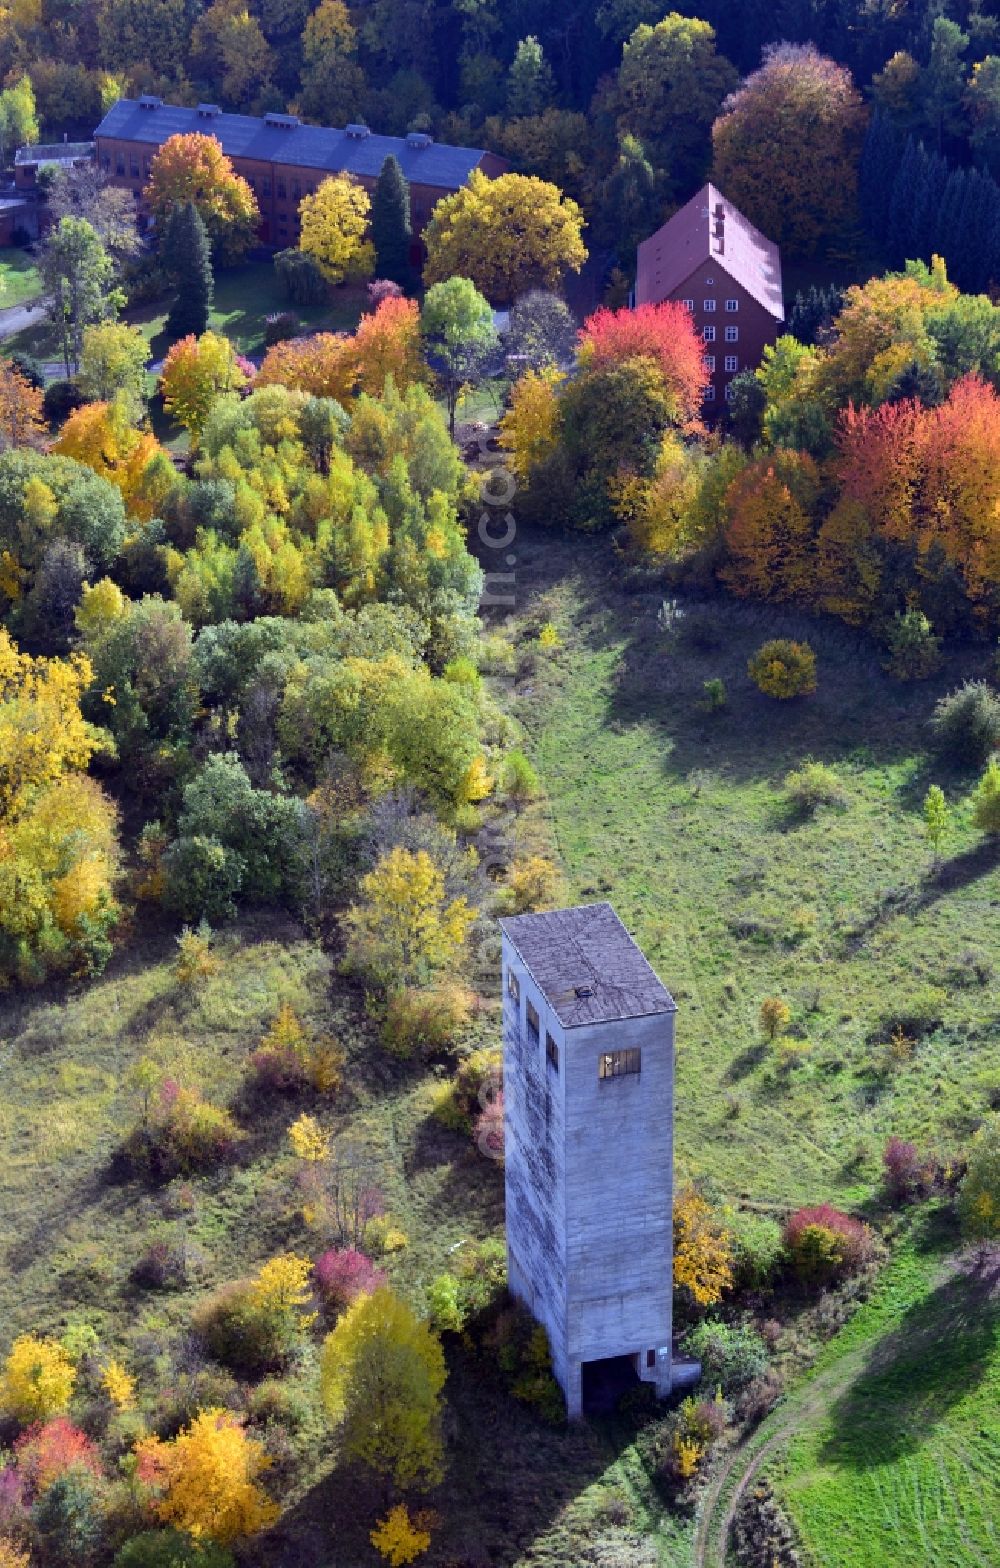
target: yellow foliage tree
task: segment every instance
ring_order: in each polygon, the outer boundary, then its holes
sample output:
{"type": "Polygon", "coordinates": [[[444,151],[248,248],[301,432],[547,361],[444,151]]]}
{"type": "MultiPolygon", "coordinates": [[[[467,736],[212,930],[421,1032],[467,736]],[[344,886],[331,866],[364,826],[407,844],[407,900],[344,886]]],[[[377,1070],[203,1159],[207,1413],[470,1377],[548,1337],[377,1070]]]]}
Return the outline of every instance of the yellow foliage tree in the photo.
{"type": "Polygon", "coordinates": [[[115,1407],[122,1412],[134,1409],[136,1384],[134,1378],[119,1360],[111,1358],[105,1367],[101,1381],[103,1389],[115,1407]]]}
{"type": "Polygon", "coordinates": [[[270,1463],[263,1443],[247,1435],[239,1419],[227,1410],[212,1408],[201,1412],[169,1443],[155,1437],[144,1439],[136,1447],[138,1477],[153,1492],[155,1515],[165,1523],[186,1531],[196,1540],[208,1539],[225,1546],[241,1537],[252,1536],[276,1521],[280,1511],[256,1480],[270,1463]]]}
{"type": "Polygon", "coordinates": [[[341,1426],[343,1451],[349,1457],[369,1465],[401,1487],[432,1484],[442,1475],[442,1447],[439,1429],[439,1398],[447,1375],[440,1343],[428,1324],[418,1319],[407,1306],[384,1287],[354,1300],[324,1343],[321,1366],[321,1392],[329,1415],[341,1426]]]}
{"type": "Polygon", "coordinates": [[[65,1412],[69,1405],[76,1379],[76,1372],[70,1356],[58,1341],[25,1333],[14,1341],[0,1376],[0,1405],[21,1422],[44,1421],[65,1412]]]}
{"type": "Polygon", "coordinates": [[[392,1508],[370,1533],[370,1540],[391,1568],[404,1568],[426,1552],[431,1543],[430,1518],[427,1513],[420,1513],[411,1518],[406,1505],[398,1504],[392,1508]]]}
{"type": "Polygon", "coordinates": [[[714,1214],[710,1204],[693,1186],[687,1186],[676,1195],[674,1206],[674,1288],[688,1289],[695,1302],[702,1306],[712,1306],[733,1283],[733,1254],[730,1234],[714,1214]]]}
{"type": "Polygon", "coordinates": [[[128,612],[130,605],[129,599],[112,579],[104,578],[95,584],[85,584],[74,618],[76,628],[85,642],[91,638],[98,639],[114,622],[123,618],[128,612]]]}
{"type": "Polygon", "coordinates": [[[352,905],[346,921],[350,936],[349,960],[359,968],[371,970],[392,981],[419,984],[455,958],[464,944],[476,913],[463,896],[450,901],[446,897],[444,874],[425,850],[414,852],[398,846],[382,857],[373,871],[361,879],[360,889],[363,901],[352,905]]]}
{"type": "Polygon", "coordinates": [[[341,283],[348,275],[362,277],[370,275],[374,264],[374,249],[367,236],[371,204],[367,191],[349,175],[341,174],[323,180],[315,192],[303,197],[299,209],[301,250],[312,257],[323,274],[331,283],[341,283]]]}
{"type": "Polygon", "coordinates": [[[557,288],[567,270],[579,272],[588,255],[582,239],[583,215],[579,206],[548,181],[526,175],[506,174],[492,180],[477,168],[462,188],[438,202],[424,234],[428,254],[423,277],[427,286],[456,276],[467,277],[494,305],[505,305],[533,287],[557,288]]]}
{"type": "Polygon", "coordinates": [[[7,632],[0,627],[0,822],[14,818],[25,808],[33,794],[68,771],[84,768],[103,741],[101,733],[83,719],[79,700],[93,678],[89,660],[79,654],[67,659],[50,659],[22,654],[7,632]]]}
{"type": "Polygon", "coordinates": [[[250,1283],[248,1291],[248,1300],[256,1308],[285,1314],[295,1319],[299,1330],[303,1330],[315,1320],[315,1313],[304,1312],[312,1300],[310,1284],[312,1265],[310,1259],[291,1254],[283,1254],[264,1262],[250,1283]]]}
{"type": "Polygon", "coordinates": [[[31,1568],[30,1554],[9,1537],[0,1535],[0,1568],[31,1568]]]}
{"type": "Polygon", "coordinates": [[[191,202],[195,205],[215,246],[224,260],[237,260],[253,242],[256,225],[260,216],[255,196],[248,182],[237,173],[216,137],[194,133],[171,136],[160,148],[153,159],[149,178],[143,193],[144,200],[162,225],[175,207],[191,202]]]}
{"type": "Polygon", "coordinates": [[[499,443],[510,455],[510,466],[520,480],[527,482],[532,471],[555,451],[559,440],[560,422],[558,387],[565,377],[552,367],[526,373],[514,386],[511,396],[511,406],[500,421],[499,443]]]}
{"type": "Polygon", "coordinates": [[[172,418],[188,430],[195,443],[213,405],[224,392],[237,391],[246,384],[246,375],[237,362],[233,345],[222,335],[209,331],[196,338],[193,334],[178,340],[171,348],[164,363],[160,384],[165,408],[172,418]]]}
{"type": "Polygon", "coordinates": [[[151,432],[136,429],[131,423],[126,393],[121,392],[113,402],[97,402],[84,405],[72,411],[53,445],[53,451],[83,463],[121,490],[128,514],[147,522],[161,509],[163,500],[176,483],[176,474],[166,453],[151,432]]]}
{"type": "Polygon", "coordinates": [[[332,1148],[330,1135],[321,1128],[316,1118],[304,1113],[288,1128],[288,1137],[295,1155],[307,1163],[320,1163],[329,1158],[332,1148]]]}

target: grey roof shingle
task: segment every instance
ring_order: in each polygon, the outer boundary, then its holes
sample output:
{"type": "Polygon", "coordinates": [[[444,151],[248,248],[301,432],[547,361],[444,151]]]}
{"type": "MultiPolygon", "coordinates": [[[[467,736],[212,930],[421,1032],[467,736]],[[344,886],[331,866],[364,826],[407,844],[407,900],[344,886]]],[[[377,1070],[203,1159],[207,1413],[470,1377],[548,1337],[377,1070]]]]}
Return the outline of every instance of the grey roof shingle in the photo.
{"type": "Polygon", "coordinates": [[[545,999],[565,1028],[589,1025],[676,1011],[675,1003],[608,901],[538,914],[528,914],[500,920],[501,928],[517,951],[545,999]]]}
{"type": "Polygon", "coordinates": [[[387,156],[394,153],[408,182],[450,190],[461,188],[484,157],[484,151],[431,141],[427,146],[412,147],[406,138],[372,134],[359,138],[348,135],[345,130],[297,123],[290,128],[265,124],[264,118],[232,113],[218,113],[207,118],[196,109],[163,104],[155,108],[142,108],[137,100],[122,99],[109,110],[95,132],[95,137],[108,137],[160,146],[176,134],[200,133],[216,137],[228,156],[376,178],[387,156]]]}

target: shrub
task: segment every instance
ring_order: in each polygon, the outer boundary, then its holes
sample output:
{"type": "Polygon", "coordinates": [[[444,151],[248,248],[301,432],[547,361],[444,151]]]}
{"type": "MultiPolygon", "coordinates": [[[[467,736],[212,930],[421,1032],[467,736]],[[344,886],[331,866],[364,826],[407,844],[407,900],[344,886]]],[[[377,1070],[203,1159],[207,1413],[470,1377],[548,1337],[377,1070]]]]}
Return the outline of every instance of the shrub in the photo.
{"type": "Polygon", "coordinates": [[[88,1467],[77,1465],[65,1471],[45,1490],[32,1510],[34,1523],[44,1543],[44,1560],[54,1568],[78,1568],[92,1561],[99,1551],[105,1531],[105,1499],[103,1485],[88,1467]]]}
{"type": "Polygon", "coordinates": [[[504,1164],[504,1098],[502,1089],[489,1100],[474,1121],[473,1136],[477,1147],[484,1156],[502,1165],[504,1164]]]}
{"type": "Polygon", "coordinates": [[[941,987],[929,984],[921,987],[885,1014],[882,1020],[880,1032],[885,1039],[900,1034],[917,1041],[930,1033],[944,1020],[947,1004],[947,992],[941,987]]]}
{"type": "Polygon", "coordinates": [[[784,786],[790,802],[802,813],[811,813],[821,806],[843,805],[845,797],[843,785],[834,770],[822,763],[809,760],[786,775],[784,786]]]}
{"type": "Polygon", "coordinates": [[[205,1540],[197,1541],[184,1532],[169,1529],[145,1532],[132,1538],[121,1547],[114,1559],[113,1568],[234,1568],[234,1558],[228,1549],[205,1540]]]}
{"type": "Polygon", "coordinates": [[[730,1324],[713,1320],[705,1320],[690,1330],[684,1341],[685,1352],[701,1361],[705,1384],[720,1386],[724,1394],[737,1393],[767,1371],[767,1350],[761,1335],[749,1324],[730,1324]]]}
{"type": "Polygon", "coordinates": [[[472,1008],[472,995],[466,987],[454,982],[443,981],[429,987],[404,989],[393,994],[388,1000],[382,1034],[384,1044],[396,1056],[409,1059],[417,1049],[425,1056],[431,1056],[454,1044],[456,1038],[468,1024],[472,1008]]]}
{"type": "Polygon", "coordinates": [[[1000,1116],[994,1115],[987,1119],[974,1136],[969,1153],[967,1168],[958,1193],[958,1209],[963,1235],[970,1241],[989,1242],[1000,1239],[1000,1116]]]}
{"type": "Polygon", "coordinates": [[[332,1315],[348,1307],[359,1294],[369,1294],[387,1283],[386,1276],[364,1253],[355,1248],[330,1249],[317,1258],[313,1267],[315,1288],[325,1310],[332,1315]]]}
{"type": "Polygon", "coordinates": [[[45,390],[43,401],[44,416],[50,425],[61,425],[74,410],[82,406],[86,401],[85,396],[75,382],[63,379],[51,382],[45,390]]]}
{"type": "Polygon", "coordinates": [[[190,1249],[184,1238],[175,1243],[162,1238],[150,1244],[137,1261],[132,1270],[132,1280],[138,1287],[154,1290],[166,1290],[181,1289],[190,1281],[190,1249]]]}
{"type": "Polygon", "coordinates": [[[540,792],[540,782],[536,770],[523,752],[516,750],[510,753],[505,760],[501,774],[501,785],[504,795],[516,805],[524,804],[536,798],[540,792]]]}
{"type": "Polygon", "coordinates": [[[506,901],[509,911],[514,914],[551,908],[555,902],[557,883],[557,870],[552,861],[540,855],[532,855],[514,861],[509,871],[506,892],[506,901]]]}
{"type": "Polygon", "coordinates": [[[703,682],[704,703],[709,712],[717,712],[724,708],[727,702],[727,694],[724,681],[720,678],[712,678],[703,682]]]}
{"type": "Polygon", "coordinates": [[[992,757],[985,772],[977,785],[972,798],[972,820],[975,827],[984,834],[993,835],[1000,833],[1000,759],[992,757]]]}
{"type": "Polygon", "coordinates": [[[15,1339],[4,1366],[0,1386],[0,1406],[21,1422],[44,1421],[63,1413],[68,1407],[76,1379],[76,1370],[65,1348],[56,1340],[25,1334],[15,1339]]]}
{"type": "Polygon", "coordinates": [[[940,648],[941,638],[934,634],[930,621],[918,608],[911,608],[900,614],[896,614],[888,630],[886,641],[889,655],[884,668],[899,680],[917,680],[929,678],[939,668],[941,661],[940,648]]]}
{"type": "Polygon", "coordinates": [[[482,1048],[471,1053],[460,1062],[453,1078],[436,1100],[433,1113],[443,1124],[457,1131],[471,1132],[474,1119],[485,1108],[491,1095],[495,1096],[499,1092],[501,1081],[502,1053],[498,1049],[482,1048]]]}
{"type": "Polygon", "coordinates": [[[786,1030],[791,1019],[791,1008],[781,997],[769,996],[762,1001],[759,1011],[759,1025],[761,1032],[767,1040],[773,1042],[786,1030]]]}
{"type": "Polygon", "coordinates": [[[229,1112],[204,1100],[196,1090],[183,1087],[175,1079],[165,1078],[149,1113],[126,1141],[126,1153],[133,1165],[158,1181],[213,1169],[230,1158],[243,1135],[229,1112]]]}
{"type": "Polygon", "coordinates": [[[983,765],[1000,742],[1000,697],[985,681],[971,681],[939,700],[930,721],[930,729],[936,749],[951,762],[964,766],[983,765]]]}
{"type": "Polygon", "coordinates": [[[329,296],[329,287],[319,268],[311,256],[296,248],[290,248],[276,253],[274,257],[274,267],[289,300],[293,303],[301,305],[315,305],[324,303],[329,296]]]}
{"type": "Polygon", "coordinates": [[[212,937],[211,928],[203,922],[196,931],[186,925],[176,940],[178,950],[174,965],[174,974],[178,984],[184,987],[192,987],[198,981],[212,977],[219,972],[221,965],[219,958],[211,951],[212,937]]]}
{"type": "Polygon", "coordinates": [[[288,1254],[267,1261],[252,1279],[233,1282],[215,1293],[195,1316],[195,1327],[213,1358],[240,1375],[254,1377],[266,1372],[281,1370],[287,1365],[314,1317],[305,1310],[311,1299],[308,1283],[313,1273],[310,1261],[288,1254]]]}
{"type": "Polygon", "coordinates": [[[334,1094],[342,1083],[344,1053],[334,1040],[327,1036],[314,1036],[287,1002],[280,1008],[259,1047],[250,1060],[251,1079],[260,1091],[270,1093],[296,1093],[309,1086],[318,1094],[334,1094]]]}
{"type": "Polygon", "coordinates": [[[434,1327],[440,1332],[461,1332],[464,1326],[465,1316],[463,1309],[461,1283],[457,1276],[447,1272],[435,1277],[427,1288],[427,1299],[430,1319],[434,1327]]]}
{"type": "Polygon", "coordinates": [[[294,338],[300,334],[302,329],[300,319],[292,312],[286,311],[269,314],[265,319],[264,343],[267,348],[276,343],[294,338]]]}
{"type": "Polygon", "coordinates": [[[865,1224],[827,1204],[810,1208],[802,1208],[789,1217],[784,1228],[784,1245],[793,1268],[800,1279],[809,1284],[821,1284],[855,1273],[870,1259],[872,1248],[871,1232],[865,1224]]]}
{"type": "Polygon", "coordinates": [[[234,897],[242,889],[247,865],[240,854],[225,847],[212,837],[196,834],[182,836],[173,842],[163,854],[159,868],[162,874],[162,899],[164,906],[188,921],[222,921],[235,913],[234,897]]]}
{"type": "Polygon", "coordinates": [[[748,673],[761,692],[777,699],[789,699],[797,696],[810,694],[816,690],[816,657],[809,645],[786,639],[774,639],[762,645],[748,662],[748,673]]]}
{"type": "Polygon", "coordinates": [[[396,1504],[370,1533],[370,1541],[391,1568],[404,1568],[426,1552],[431,1544],[430,1524],[434,1518],[425,1510],[411,1517],[405,1504],[396,1504]]]}
{"type": "Polygon", "coordinates": [[[390,1216],[383,1214],[377,1214],[368,1219],[364,1227],[364,1244],[369,1250],[380,1256],[385,1256],[404,1249],[408,1244],[408,1238],[405,1232],[393,1222],[390,1216]]]}
{"type": "Polygon", "coordinates": [[[936,1173],[934,1161],[921,1156],[916,1145],[893,1135],[887,1141],[883,1151],[883,1179],[887,1195],[890,1201],[896,1204],[906,1203],[926,1194],[933,1185],[936,1173]]]}
{"type": "Polygon", "coordinates": [[[561,1391],[551,1372],[551,1355],[545,1329],[534,1321],[525,1307],[518,1305],[500,1313],[487,1336],[487,1344],[495,1351],[497,1362],[515,1398],[533,1408],[542,1419],[551,1424],[561,1424],[565,1418],[565,1405],[561,1391]]]}
{"type": "Polygon", "coordinates": [[[734,1284],[739,1289],[761,1290],[770,1283],[781,1261],[782,1247],[781,1229],[777,1222],[770,1218],[749,1213],[738,1212],[728,1216],[729,1229],[732,1243],[734,1284]]]}
{"type": "Polygon", "coordinates": [[[42,1424],[34,1425],[18,1439],[13,1447],[18,1473],[29,1496],[36,1499],[67,1471],[77,1467],[88,1470],[97,1478],[103,1473],[97,1446],[65,1416],[58,1416],[42,1424]]]}

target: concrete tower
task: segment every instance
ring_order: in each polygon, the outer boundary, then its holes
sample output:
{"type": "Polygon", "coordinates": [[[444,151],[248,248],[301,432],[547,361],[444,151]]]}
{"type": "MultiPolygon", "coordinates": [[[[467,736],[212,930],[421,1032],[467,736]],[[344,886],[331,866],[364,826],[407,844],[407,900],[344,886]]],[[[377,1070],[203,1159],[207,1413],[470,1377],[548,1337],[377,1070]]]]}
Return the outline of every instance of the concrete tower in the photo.
{"type": "Polygon", "coordinates": [[[502,920],[506,1215],[509,1287],[548,1331],[555,1373],[573,1417],[609,1378],[623,1374],[654,1384],[660,1396],[671,1387],[672,1273],[673,1036],[675,1004],[608,902],[502,920]]]}

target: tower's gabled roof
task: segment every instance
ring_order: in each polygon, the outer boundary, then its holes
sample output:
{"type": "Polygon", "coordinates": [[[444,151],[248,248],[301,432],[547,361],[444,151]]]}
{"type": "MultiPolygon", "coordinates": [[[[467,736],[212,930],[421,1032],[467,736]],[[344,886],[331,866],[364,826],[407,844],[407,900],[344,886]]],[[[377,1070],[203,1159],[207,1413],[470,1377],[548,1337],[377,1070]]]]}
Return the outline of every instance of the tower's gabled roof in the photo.
{"type": "Polygon", "coordinates": [[[536,985],[564,1028],[610,1022],[676,1011],[674,1001],[608,901],[543,913],[523,915],[500,920],[501,928],[520,956],[536,985]]]}
{"type": "Polygon", "coordinates": [[[736,282],[779,322],[785,320],[779,247],[763,235],[709,182],[637,249],[636,304],[659,302],[671,296],[700,265],[709,260],[736,282]],[[720,208],[722,234],[717,234],[720,208]]]}

